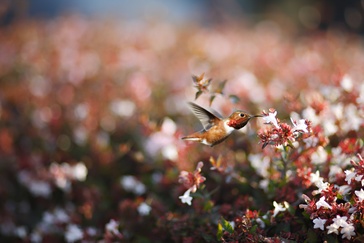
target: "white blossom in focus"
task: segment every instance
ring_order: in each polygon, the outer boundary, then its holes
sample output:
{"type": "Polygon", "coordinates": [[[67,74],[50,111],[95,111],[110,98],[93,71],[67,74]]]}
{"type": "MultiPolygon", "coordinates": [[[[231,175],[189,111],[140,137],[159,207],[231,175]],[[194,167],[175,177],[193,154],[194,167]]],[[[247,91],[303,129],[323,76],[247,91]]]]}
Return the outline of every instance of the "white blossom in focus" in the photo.
{"type": "Polygon", "coordinates": [[[187,203],[185,204],[191,205],[192,199],[194,199],[190,196],[191,188],[189,189],[181,196],[179,196],[180,199],[182,203],[187,203]]]}
{"type": "Polygon", "coordinates": [[[322,230],[324,230],[325,222],[326,224],[327,219],[321,219],[319,216],[317,219],[316,217],[313,221],[314,225],[314,229],[318,228],[322,230]]]}
{"type": "Polygon", "coordinates": [[[325,196],[323,196],[319,199],[320,200],[316,202],[316,205],[317,209],[318,209],[322,207],[330,209],[332,209],[332,208],[325,200],[325,196]]]}
{"type": "Polygon", "coordinates": [[[276,116],[277,115],[277,111],[272,112],[274,113],[269,112],[268,116],[265,116],[263,117],[264,123],[268,124],[272,124],[273,125],[277,128],[279,128],[279,127],[276,116]]]}
{"type": "Polygon", "coordinates": [[[286,202],[282,203],[277,203],[275,200],[273,203],[274,208],[273,215],[274,218],[279,212],[283,212],[286,211],[289,206],[290,205],[286,202]]]}

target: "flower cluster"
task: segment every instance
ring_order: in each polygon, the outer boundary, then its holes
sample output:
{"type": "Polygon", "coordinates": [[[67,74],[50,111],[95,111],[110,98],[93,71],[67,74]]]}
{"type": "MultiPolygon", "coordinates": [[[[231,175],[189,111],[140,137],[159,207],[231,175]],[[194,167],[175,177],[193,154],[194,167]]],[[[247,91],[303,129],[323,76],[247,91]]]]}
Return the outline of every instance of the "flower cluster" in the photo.
{"type": "Polygon", "coordinates": [[[332,185],[327,182],[323,182],[323,178],[319,176],[318,172],[312,176],[312,183],[319,189],[312,192],[313,194],[320,198],[311,199],[308,195],[302,195],[306,203],[299,206],[304,209],[309,214],[315,229],[319,229],[328,233],[326,234],[341,234],[343,238],[350,240],[356,235],[355,231],[362,227],[361,222],[364,213],[363,209],[364,191],[362,188],[364,172],[363,168],[364,164],[362,157],[358,154],[359,162],[352,161],[353,169],[345,171],[345,175],[344,186],[332,185]]]}
{"type": "Polygon", "coordinates": [[[305,138],[309,137],[311,132],[311,122],[305,119],[301,119],[297,122],[291,118],[291,121],[294,127],[292,127],[286,123],[282,123],[276,116],[277,115],[277,111],[273,109],[270,109],[269,112],[262,111],[264,116],[263,119],[266,124],[272,125],[271,129],[264,130],[259,132],[258,135],[261,139],[262,147],[263,148],[270,144],[271,145],[277,146],[281,145],[286,146],[293,146],[293,144],[301,134],[306,134],[305,138]]]}
{"type": "Polygon", "coordinates": [[[363,49],[360,37],[333,31],[312,36],[294,37],[283,27],[271,20],[260,21],[245,28],[234,24],[211,25],[207,28],[191,25],[177,27],[169,22],[153,22],[102,21],[69,14],[49,21],[34,20],[18,21],[0,27],[0,183],[0,242],[266,242],[340,242],[359,241],[363,236],[364,191],[363,184],[364,90],[363,49]],[[199,144],[189,144],[180,139],[196,120],[191,116],[186,103],[197,97],[204,107],[210,104],[225,117],[238,109],[255,114],[264,107],[275,107],[251,120],[247,126],[234,132],[229,139],[213,148],[199,144]],[[187,208],[183,203],[194,205],[187,208]]]}
{"type": "Polygon", "coordinates": [[[192,197],[190,195],[191,192],[194,193],[206,179],[206,178],[201,175],[201,169],[203,166],[203,162],[199,162],[196,167],[195,171],[193,173],[185,171],[181,171],[179,177],[178,181],[182,184],[188,189],[183,195],[179,197],[181,199],[182,203],[186,203],[191,206],[192,197]]]}

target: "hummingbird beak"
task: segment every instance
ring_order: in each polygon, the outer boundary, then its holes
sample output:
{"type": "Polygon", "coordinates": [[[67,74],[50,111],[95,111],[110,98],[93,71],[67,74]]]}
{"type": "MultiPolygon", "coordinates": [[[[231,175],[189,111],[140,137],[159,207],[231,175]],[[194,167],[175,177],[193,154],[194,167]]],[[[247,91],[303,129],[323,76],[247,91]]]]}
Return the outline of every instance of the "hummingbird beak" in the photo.
{"type": "Polygon", "coordinates": [[[263,115],[254,115],[251,117],[263,117],[263,115]]]}

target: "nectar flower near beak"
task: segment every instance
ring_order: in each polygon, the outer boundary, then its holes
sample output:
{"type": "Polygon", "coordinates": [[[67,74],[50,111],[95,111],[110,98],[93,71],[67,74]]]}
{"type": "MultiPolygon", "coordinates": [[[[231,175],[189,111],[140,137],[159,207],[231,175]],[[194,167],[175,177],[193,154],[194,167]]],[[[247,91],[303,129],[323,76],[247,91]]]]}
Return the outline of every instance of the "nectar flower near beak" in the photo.
{"type": "Polygon", "coordinates": [[[263,117],[264,123],[268,124],[272,124],[273,125],[277,128],[279,128],[279,127],[276,116],[277,115],[277,111],[271,112],[271,110],[268,114],[263,117]]]}

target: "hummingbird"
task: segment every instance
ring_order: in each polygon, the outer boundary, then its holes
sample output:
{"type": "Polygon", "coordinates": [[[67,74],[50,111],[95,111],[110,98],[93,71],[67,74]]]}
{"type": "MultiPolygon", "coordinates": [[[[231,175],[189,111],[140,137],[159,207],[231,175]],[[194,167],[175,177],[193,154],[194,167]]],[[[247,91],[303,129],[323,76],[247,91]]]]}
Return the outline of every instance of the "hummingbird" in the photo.
{"type": "Polygon", "coordinates": [[[238,130],[244,127],[249,122],[251,118],[258,117],[262,117],[262,115],[251,115],[243,111],[239,110],[233,112],[230,116],[226,118],[222,118],[219,114],[215,115],[208,111],[202,107],[192,102],[188,102],[194,115],[199,119],[203,126],[202,130],[181,138],[184,140],[192,141],[196,141],[201,143],[212,147],[224,141],[234,130],[238,130]]]}

